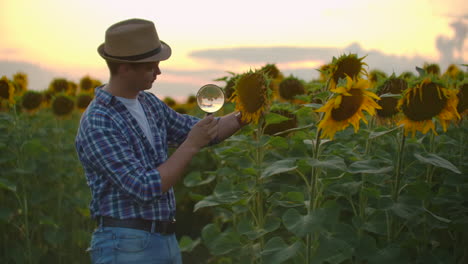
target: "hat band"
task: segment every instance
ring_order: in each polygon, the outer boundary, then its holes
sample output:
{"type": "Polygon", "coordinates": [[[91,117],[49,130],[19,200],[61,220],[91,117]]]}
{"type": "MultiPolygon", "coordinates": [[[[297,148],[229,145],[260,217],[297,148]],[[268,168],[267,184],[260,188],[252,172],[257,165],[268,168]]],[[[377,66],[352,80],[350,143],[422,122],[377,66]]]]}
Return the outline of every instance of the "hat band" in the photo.
{"type": "Polygon", "coordinates": [[[135,61],[144,59],[152,56],[158,54],[161,50],[162,49],[160,45],[159,47],[155,49],[145,53],[137,55],[127,56],[114,56],[109,54],[104,51],[103,52],[105,56],[116,59],[123,60],[135,61]]]}

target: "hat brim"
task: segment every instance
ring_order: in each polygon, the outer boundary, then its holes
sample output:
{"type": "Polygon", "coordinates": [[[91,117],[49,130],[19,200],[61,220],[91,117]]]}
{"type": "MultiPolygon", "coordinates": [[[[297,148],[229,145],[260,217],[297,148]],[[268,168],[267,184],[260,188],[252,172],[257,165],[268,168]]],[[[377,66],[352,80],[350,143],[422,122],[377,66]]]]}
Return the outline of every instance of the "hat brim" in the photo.
{"type": "Polygon", "coordinates": [[[152,56],[143,59],[135,60],[117,59],[119,58],[111,57],[107,56],[104,50],[105,43],[101,44],[98,48],[97,50],[100,56],[104,59],[108,61],[126,63],[135,63],[154,62],[166,60],[171,56],[172,52],[172,51],[169,45],[162,41],[160,41],[161,43],[161,50],[156,54],[152,56]]]}

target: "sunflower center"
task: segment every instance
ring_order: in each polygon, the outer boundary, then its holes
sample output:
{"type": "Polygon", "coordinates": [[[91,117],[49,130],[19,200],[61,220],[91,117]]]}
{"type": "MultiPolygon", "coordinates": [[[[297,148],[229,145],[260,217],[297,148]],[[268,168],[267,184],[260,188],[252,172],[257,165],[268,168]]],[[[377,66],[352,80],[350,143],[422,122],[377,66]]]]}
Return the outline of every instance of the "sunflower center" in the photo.
{"type": "Polygon", "coordinates": [[[377,109],[377,114],[381,117],[386,118],[391,117],[397,113],[398,112],[397,107],[398,100],[394,98],[384,97],[385,98],[381,98],[381,100],[377,103],[383,108],[381,109],[377,109]]]}
{"type": "Polygon", "coordinates": [[[361,69],[361,61],[356,57],[349,57],[345,59],[344,59],[337,64],[337,68],[336,71],[333,76],[335,83],[338,83],[339,79],[343,79],[347,77],[345,76],[351,76],[349,77],[354,78],[360,73],[361,69]]]}
{"type": "Polygon", "coordinates": [[[342,96],[342,100],[340,105],[337,109],[332,109],[331,114],[332,118],[337,121],[343,121],[353,116],[360,108],[363,102],[364,98],[364,97],[363,93],[361,89],[352,89],[348,92],[352,95],[350,96],[342,96]]]}
{"type": "Polygon", "coordinates": [[[251,74],[253,75],[247,75],[246,78],[239,79],[239,83],[237,86],[237,93],[245,111],[250,113],[254,113],[264,105],[265,99],[264,93],[266,88],[264,84],[263,75],[251,74]]]}
{"type": "Polygon", "coordinates": [[[446,105],[447,99],[442,93],[439,87],[434,83],[423,84],[422,89],[414,89],[409,92],[409,96],[407,99],[410,103],[404,102],[402,106],[402,110],[407,117],[411,120],[415,121],[419,121],[430,120],[441,112],[446,105]],[[418,94],[422,92],[422,96],[418,94]]]}
{"type": "Polygon", "coordinates": [[[4,80],[0,81],[0,98],[9,99],[10,94],[8,82],[7,84],[4,80]]]}

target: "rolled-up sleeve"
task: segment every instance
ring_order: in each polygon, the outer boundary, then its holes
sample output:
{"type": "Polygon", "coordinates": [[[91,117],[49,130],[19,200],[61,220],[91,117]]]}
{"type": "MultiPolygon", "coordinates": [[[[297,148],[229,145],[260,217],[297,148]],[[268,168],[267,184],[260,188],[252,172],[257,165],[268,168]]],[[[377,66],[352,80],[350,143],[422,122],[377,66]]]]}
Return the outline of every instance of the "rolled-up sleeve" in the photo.
{"type": "Polygon", "coordinates": [[[84,138],[81,142],[82,153],[88,163],[97,170],[107,179],[116,186],[123,192],[131,197],[136,202],[140,204],[146,204],[160,198],[162,194],[161,187],[161,180],[159,172],[156,168],[145,168],[141,161],[135,157],[135,155],[123,134],[116,129],[108,128],[93,128],[83,133],[84,138]]]}

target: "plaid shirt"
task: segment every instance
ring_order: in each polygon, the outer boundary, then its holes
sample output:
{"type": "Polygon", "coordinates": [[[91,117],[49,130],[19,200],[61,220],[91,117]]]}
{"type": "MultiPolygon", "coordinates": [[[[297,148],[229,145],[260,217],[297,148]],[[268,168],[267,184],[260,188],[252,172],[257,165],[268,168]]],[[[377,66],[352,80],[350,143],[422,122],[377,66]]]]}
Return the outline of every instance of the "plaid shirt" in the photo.
{"type": "Polygon", "coordinates": [[[140,218],[151,220],[168,220],[175,217],[175,196],[172,188],[164,194],[161,190],[161,179],[157,167],[168,159],[168,144],[176,146],[182,143],[194,124],[198,122],[198,118],[177,113],[151,93],[145,92],[140,92],[137,98],[142,105],[154,138],[155,150],[148,141],[137,121],[122,103],[114,96],[98,87],[95,91],[95,98],[90,104],[81,119],[75,143],[78,156],[84,168],[88,184],[92,193],[92,199],[90,209],[93,218],[100,216],[108,216],[121,219],[140,218]]]}

